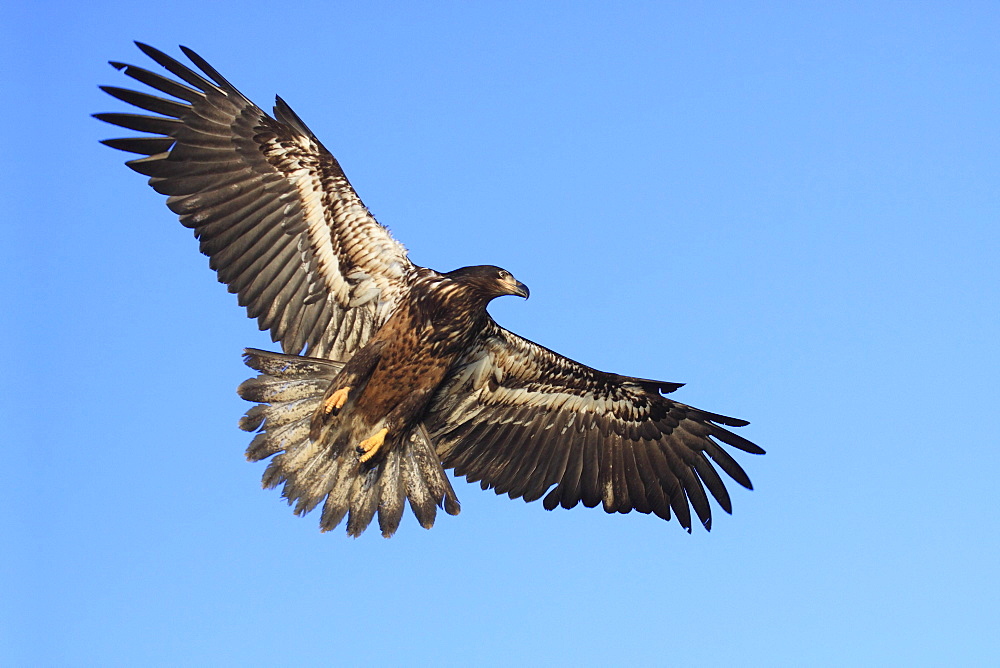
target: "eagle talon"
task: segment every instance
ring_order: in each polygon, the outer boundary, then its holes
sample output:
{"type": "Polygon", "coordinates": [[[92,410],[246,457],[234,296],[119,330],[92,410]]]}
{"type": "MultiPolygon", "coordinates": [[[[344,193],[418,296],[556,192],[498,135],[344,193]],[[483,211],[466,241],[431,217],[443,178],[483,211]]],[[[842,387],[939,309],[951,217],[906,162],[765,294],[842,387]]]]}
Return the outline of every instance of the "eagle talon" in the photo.
{"type": "Polygon", "coordinates": [[[377,454],[383,443],[388,432],[388,428],[384,428],[372,436],[362,441],[357,447],[357,451],[360,455],[360,462],[365,463],[377,454]]]}
{"type": "Polygon", "coordinates": [[[342,408],[345,403],[352,388],[350,385],[337,390],[326,399],[323,404],[324,413],[329,414],[342,408]]]}

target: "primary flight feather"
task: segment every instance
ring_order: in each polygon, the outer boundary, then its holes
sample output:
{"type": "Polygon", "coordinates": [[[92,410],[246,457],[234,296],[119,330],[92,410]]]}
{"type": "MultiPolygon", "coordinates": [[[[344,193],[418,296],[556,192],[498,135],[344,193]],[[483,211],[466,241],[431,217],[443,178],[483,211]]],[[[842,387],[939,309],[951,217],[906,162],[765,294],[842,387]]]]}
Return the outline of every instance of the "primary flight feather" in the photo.
{"type": "Polygon", "coordinates": [[[744,426],[747,422],[683,405],[663,396],[681,385],[606,373],[578,363],[503,329],[485,311],[490,300],[506,294],[528,298],[528,289],[503,268],[475,265],[443,274],[411,263],[404,248],[367,210],[334,157],[280,97],[271,117],[251,102],[194,51],[180,47],[201,73],[141,42],[138,48],[176,78],[114,61],[114,68],[170,97],[107,86],[106,93],[153,114],[101,113],[96,118],[146,135],[105,141],[108,146],[143,156],[126,163],[144,176],[186,227],[192,228],[217,275],[284,353],[246,349],[245,361],[260,374],[239,386],[240,396],[256,404],[239,423],[243,430],[259,432],[246,452],[251,461],[271,459],[262,479],[266,488],[283,485],[283,494],[301,515],[321,505],[320,528],[330,530],[347,518],[348,534],[359,536],[375,518],[387,538],[397,530],[407,501],[422,526],[432,527],[438,507],[457,515],[460,507],[444,468],[512,498],[543,499],[544,508],[604,505],[605,511],[653,513],[692,529],[692,513],[707,530],[711,528],[710,494],[726,512],[731,512],[730,497],[718,469],[749,490],[750,478],[722,445],[761,455],[763,449],[724,428],[744,426]]]}

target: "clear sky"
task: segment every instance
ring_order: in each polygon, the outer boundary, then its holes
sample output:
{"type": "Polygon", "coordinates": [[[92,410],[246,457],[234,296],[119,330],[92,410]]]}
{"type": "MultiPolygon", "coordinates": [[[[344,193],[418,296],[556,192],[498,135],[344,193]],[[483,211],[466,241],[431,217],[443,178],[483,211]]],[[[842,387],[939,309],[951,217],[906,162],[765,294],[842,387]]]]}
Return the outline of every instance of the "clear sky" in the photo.
{"type": "Polygon", "coordinates": [[[1000,7],[995,2],[681,3],[30,2],[12,0],[0,25],[3,90],[3,344],[4,481],[1,486],[0,663],[7,665],[996,665],[1000,658],[1000,513],[997,509],[1000,304],[1000,7]],[[176,44],[191,46],[265,109],[279,92],[337,156],[372,212],[407,245],[415,262],[442,270],[478,263],[500,264],[531,287],[531,300],[497,300],[491,310],[502,325],[598,369],[687,383],[676,399],[753,422],[740,432],[768,450],[767,456],[737,455],[757,487],[752,493],[733,485],[734,516],[717,509],[714,531],[687,533],[650,515],[609,516],[597,509],[550,512],[455,480],[463,511],[425,532],[408,513],[394,539],[317,532],[318,517],[295,518],[275,492],[258,488],[263,465],[243,461],[248,438],[235,424],[248,405],[237,397],[243,346],[275,348],[215,280],[193,239],[119,154],[97,140],[127,134],[90,118],[92,112],[126,110],[96,87],[134,83],[105,64],[110,58],[156,68],[131,44],[137,38],[177,55],[176,44]]]}

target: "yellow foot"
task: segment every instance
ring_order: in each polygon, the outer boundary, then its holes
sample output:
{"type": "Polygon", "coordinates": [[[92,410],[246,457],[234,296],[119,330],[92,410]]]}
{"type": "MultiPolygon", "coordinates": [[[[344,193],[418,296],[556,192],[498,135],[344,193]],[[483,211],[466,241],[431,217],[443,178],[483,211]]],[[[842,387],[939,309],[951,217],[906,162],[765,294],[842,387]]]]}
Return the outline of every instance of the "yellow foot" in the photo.
{"type": "Polygon", "coordinates": [[[343,407],[347,400],[349,392],[351,391],[352,387],[348,386],[339,389],[325,399],[323,406],[324,413],[329,414],[343,407]]]}
{"type": "Polygon", "coordinates": [[[388,433],[388,428],[383,428],[374,435],[364,440],[357,446],[357,450],[361,456],[359,462],[364,463],[371,459],[379,450],[383,444],[385,437],[388,433]]]}

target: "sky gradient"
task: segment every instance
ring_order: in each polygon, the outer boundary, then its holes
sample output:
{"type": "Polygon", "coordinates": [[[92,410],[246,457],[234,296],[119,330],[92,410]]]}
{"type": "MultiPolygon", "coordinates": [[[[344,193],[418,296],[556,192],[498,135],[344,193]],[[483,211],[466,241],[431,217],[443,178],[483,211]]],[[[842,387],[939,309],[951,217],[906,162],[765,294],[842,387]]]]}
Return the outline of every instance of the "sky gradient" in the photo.
{"type": "Polygon", "coordinates": [[[437,3],[306,3],[277,10],[275,3],[15,3],[0,28],[5,127],[2,289],[8,300],[0,341],[11,356],[4,378],[6,479],[0,490],[0,517],[8,540],[0,558],[0,663],[7,665],[934,665],[995,665],[1000,659],[1000,513],[997,509],[1000,258],[1000,8],[994,3],[735,3],[437,3]],[[107,65],[109,58],[157,69],[131,42],[135,38],[178,56],[177,43],[192,47],[265,110],[279,93],[336,155],[367,206],[409,249],[414,262],[441,270],[482,263],[502,265],[531,287],[531,300],[497,299],[490,311],[507,328],[588,365],[625,374],[688,383],[673,396],[684,403],[752,421],[738,432],[766,448],[766,456],[737,455],[757,489],[731,487],[734,515],[716,511],[712,533],[641,515],[609,516],[596,508],[550,511],[454,481],[463,512],[424,532],[408,512],[394,538],[318,533],[316,514],[296,519],[275,492],[258,488],[264,466],[243,460],[249,437],[235,426],[248,405],[237,397],[243,346],[277,349],[218,283],[188,230],[101,139],[128,134],[90,118],[92,112],[127,110],[96,86],[136,84],[107,65]]]}

